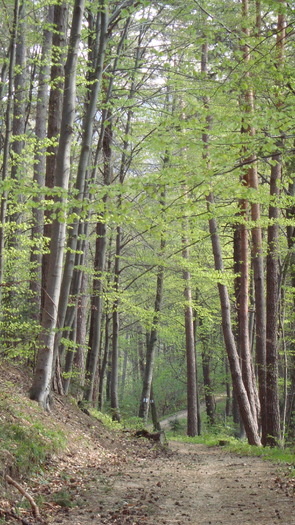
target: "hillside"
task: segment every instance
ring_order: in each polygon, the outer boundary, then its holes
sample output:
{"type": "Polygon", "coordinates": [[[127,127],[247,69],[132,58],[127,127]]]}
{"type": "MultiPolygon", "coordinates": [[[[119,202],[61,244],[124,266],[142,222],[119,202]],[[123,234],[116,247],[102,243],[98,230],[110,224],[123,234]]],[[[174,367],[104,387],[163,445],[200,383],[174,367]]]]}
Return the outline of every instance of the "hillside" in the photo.
{"type": "Polygon", "coordinates": [[[245,457],[226,452],[223,448],[173,442],[165,449],[148,440],[135,438],[133,432],[107,429],[100,421],[84,413],[67,399],[56,397],[52,414],[46,414],[33,402],[29,401],[26,395],[29,384],[27,375],[19,368],[2,364],[0,370],[1,383],[0,404],[1,432],[1,471],[0,523],[32,525],[38,523],[69,525],[131,524],[135,525],[178,524],[246,525],[295,524],[294,488],[277,466],[253,457],[245,457]],[[5,474],[17,481],[32,498],[40,510],[40,520],[33,516],[33,510],[27,498],[5,480],[5,474]]]}

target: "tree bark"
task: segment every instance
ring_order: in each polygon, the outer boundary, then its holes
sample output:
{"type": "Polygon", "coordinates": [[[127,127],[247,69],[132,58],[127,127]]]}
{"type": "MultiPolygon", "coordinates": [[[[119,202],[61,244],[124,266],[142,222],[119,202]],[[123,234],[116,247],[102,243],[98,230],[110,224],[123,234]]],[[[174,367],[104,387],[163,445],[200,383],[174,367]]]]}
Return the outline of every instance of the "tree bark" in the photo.
{"type": "MultiPolygon", "coordinates": [[[[52,56],[53,63],[51,68],[50,81],[51,90],[50,88],[48,115],[48,123],[47,136],[49,141],[56,142],[60,135],[61,117],[62,113],[63,95],[64,63],[64,52],[67,41],[66,37],[68,16],[68,5],[64,2],[54,4],[52,47],[53,51],[52,56]]],[[[53,143],[47,147],[46,161],[45,184],[46,188],[50,190],[54,188],[55,183],[54,179],[56,166],[56,158],[58,147],[53,143]]],[[[43,253],[42,262],[41,308],[40,317],[40,321],[42,318],[42,310],[44,307],[46,291],[50,253],[43,253]]],[[[45,209],[44,238],[49,244],[51,237],[51,230],[52,226],[51,215],[49,211],[45,209]]],[[[51,200],[53,196],[49,193],[44,195],[46,200],[51,200]]]]}
{"type": "MultiPolygon", "coordinates": [[[[24,138],[26,125],[25,113],[26,91],[26,82],[27,78],[26,71],[26,16],[25,12],[26,6],[25,0],[21,0],[19,7],[19,13],[18,28],[16,42],[15,65],[14,86],[14,101],[12,127],[13,142],[11,148],[11,154],[14,161],[11,167],[11,178],[15,181],[19,181],[23,178],[21,157],[25,144],[24,138]]],[[[15,213],[12,205],[11,209],[10,222],[13,227],[11,233],[9,240],[9,246],[17,246],[17,226],[20,221],[20,212],[15,213]]],[[[21,202],[21,198],[19,195],[18,202],[21,202]]]]}
{"type": "Polygon", "coordinates": [[[99,388],[98,403],[98,407],[100,411],[103,409],[104,399],[103,389],[105,381],[105,378],[107,367],[109,355],[110,337],[109,328],[111,320],[111,317],[107,314],[106,313],[105,320],[105,326],[104,347],[104,351],[101,366],[100,373],[99,388]]]}
{"type": "MultiPolygon", "coordinates": [[[[143,419],[145,425],[147,422],[150,404],[151,394],[151,388],[153,375],[154,361],[154,357],[158,333],[159,314],[161,309],[163,295],[164,273],[164,268],[160,265],[158,268],[156,284],[156,292],[154,308],[154,313],[152,327],[148,338],[146,352],[146,358],[143,381],[143,385],[138,416],[143,419]]],[[[162,236],[161,241],[160,252],[162,257],[165,247],[165,241],[162,236]]]]}
{"type": "MultiPolygon", "coordinates": [[[[3,148],[2,173],[2,182],[6,181],[8,177],[8,171],[10,151],[10,146],[12,131],[12,111],[13,103],[15,66],[16,56],[16,44],[19,19],[19,0],[15,0],[14,7],[14,15],[11,34],[9,61],[8,84],[7,101],[5,115],[5,132],[3,148]]],[[[0,299],[2,295],[2,286],[4,271],[5,226],[7,218],[7,190],[2,192],[0,212],[0,299]]]]}
{"type": "MultiPolygon", "coordinates": [[[[278,380],[278,351],[277,344],[279,289],[279,269],[278,252],[279,226],[277,221],[279,217],[279,210],[276,205],[271,205],[269,209],[268,243],[266,289],[266,312],[267,316],[266,333],[266,387],[267,429],[266,444],[270,446],[275,446],[279,444],[280,436],[280,416],[279,403],[278,380]]],[[[279,190],[278,184],[281,178],[281,155],[273,156],[273,161],[277,163],[271,167],[270,193],[272,197],[279,196],[279,190]]]]}
{"type": "MultiPolygon", "coordinates": [[[[184,268],[183,273],[183,277],[185,284],[184,294],[185,300],[184,312],[185,322],[186,359],[187,367],[187,412],[188,416],[187,423],[187,435],[193,437],[198,434],[198,416],[197,395],[196,372],[196,356],[195,349],[194,326],[191,288],[190,283],[190,272],[184,268]]],[[[182,240],[183,247],[182,254],[185,263],[189,257],[189,250],[187,247],[188,241],[185,236],[182,240]]]]}
{"type": "MultiPolygon", "coordinates": [[[[267,320],[266,327],[266,395],[267,417],[267,431],[266,444],[270,446],[275,446],[279,444],[280,438],[280,417],[279,402],[278,379],[278,351],[277,344],[278,316],[278,306],[280,297],[279,290],[279,226],[278,221],[280,213],[277,202],[280,192],[279,186],[282,175],[282,159],[280,151],[283,145],[282,140],[278,140],[277,145],[278,151],[272,157],[272,161],[270,183],[270,193],[269,220],[267,246],[268,246],[267,261],[266,294],[266,316],[267,320]]],[[[277,66],[278,70],[282,66],[284,59],[284,50],[286,34],[286,28],[285,15],[279,12],[278,16],[276,49],[277,57],[277,66]]],[[[282,103],[282,96],[277,93],[276,107],[279,110],[282,103]]],[[[280,0],[280,4],[284,6],[285,2],[280,0]]]]}
{"type": "MultiPolygon", "coordinates": [[[[247,225],[248,219],[248,200],[243,198],[240,202],[240,213],[243,220],[240,226],[240,241],[241,245],[240,256],[240,291],[238,305],[239,335],[239,341],[241,357],[241,365],[244,384],[246,388],[253,416],[258,421],[260,414],[260,408],[257,404],[257,395],[256,384],[253,380],[253,368],[250,344],[249,329],[249,265],[248,242],[248,229],[247,225]]],[[[247,68],[250,57],[249,39],[250,35],[249,22],[249,9],[248,0],[242,0],[242,7],[243,25],[242,29],[245,36],[245,43],[242,47],[244,61],[247,68]]],[[[246,116],[254,114],[254,99],[253,90],[250,84],[250,75],[247,71],[245,75],[248,84],[243,96],[241,106],[246,116]]],[[[256,166],[251,163],[249,167],[245,172],[242,179],[242,184],[246,187],[250,187],[250,176],[252,183],[256,181],[255,172],[256,166]]],[[[255,132],[253,126],[243,123],[241,132],[254,138],[255,132]]],[[[252,156],[246,160],[254,161],[256,157],[252,156]]],[[[244,153],[247,154],[249,148],[243,147],[244,153]]]]}
{"type": "MultiPolygon", "coordinates": [[[[86,363],[86,380],[85,399],[89,402],[95,405],[95,399],[93,398],[96,374],[99,356],[99,348],[101,336],[101,327],[103,300],[102,294],[103,290],[103,274],[105,266],[107,242],[107,225],[102,215],[102,219],[97,222],[96,227],[96,237],[94,267],[95,275],[93,281],[93,294],[91,300],[91,312],[88,351],[86,363]]],[[[112,160],[112,131],[111,112],[108,111],[107,123],[104,130],[104,121],[102,124],[103,141],[102,145],[103,149],[104,167],[104,183],[106,187],[111,184],[113,175],[112,160]]],[[[105,205],[108,202],[107,191],[103,199],[105,205]]]]}
{"type": "MultiPolygon", "coordinates": [[[[63,258],[65,246],[66,222],[57,218],[53,221],[52,230],[52,236],[50,246],[50,256],[48,272],[48,281],[42,321],[42,329],[39,341],[39,348],[33,382],[30,392],[30,397],[38,402],[45,408],[50,409],[49,398],[51,387],[55,330],[57,326],[57,312],[61,283],[63,258]]],[[[60,191],[61,196],[57,198],[60,214],[64,217],[70,171],[70,153],[75,113],[76,77],[78,51],[81,35],[81,31],[84,8],[84,0],[76,0],[74,5],[68,54],[65,70],[65,79],[61,131],[56,161],[55,182],[60,191]]]]}
{"type": "MultiPolygon", "coordinates": [[[[233,385],[237,399],[241,416],[245,429],[249,444],[258,446],[261,444],[258,432],[257,423],[253,416],[247,393],[243,383],[239,361],[239,358],[236,347],[232,327],[230,308],[230,302],[227,287],[223,283],[218,283],[218,287],[221,307],[223,332],[232,378],[233,385]]],[[[211,192],[207,197],[208,210],[211,216],[209,219],[209,226],[211,237],[212,246],[215,264],[215,270],[223,273],[223,266],[221,249],[219,237],[217,230],[217,224],[213,214],[214,200],[213,195],[211,192]]]]}
{"type": "Polygon", "coordinates": [[[212,383],[211,378],[211,368],[210,364],[211,360],[211,352],[209,348],[209,344],[208,337],[202,329],[203,323],[202,318],[199,318],[199,322],[200,330],[199,336],[202,344],[202,350],[201,354],[202,358],[202,367],[203,373],[204,391],[205,401],[207,418],[210,425],[214,425],[215,421],[215,403],[213,393],[212,383]]]}
{"type": "MultiPolygon", "coordinates": [[[[39,75],[39,84],[37,97],[35,130],[36,140],[34,171],[34,180],[38,189],[38,194],[32,198],[36,205],[32,211],[32,230],[31,234],[33,245],[31,250],[30,261],[32,266],[30,288],[33,295],[33,301],[32,316],[36,321],[40,321],[41,313],[42,271],[42,254],[41,247],[43,243],[44,213],[42,207],[39,205],[44,195],[46,161],[46,152],[45,141],[47,129],[46,125],[48,116],[48,83],[50,75],[50,64],[48,58],[51,54],[52,42],[52,29],[44,28],[40,70],[39,75]]],[[[54,10],[53,5],[47,8],[46,23],[52,26],[54,10]]]]}
{"type": "MultiPolygon", "coordinates": [[[[69,228],[68,240],[67,245],[68,249],[66,253],[64,269],[59,303],[58,312],[59,325],[62,329],[64,325],[72,279],[74,270],[75,257],[78,241],[78,234],[80,219],[78,219],[81,209],[80,205],[85,195],[85,186],[87,170],[89,166],[93,136],[94,121],[97,110],[97,102],[101,87],[101,83],[107,38],[108,15],[104,0],[100,0],[100,23],[97,24],[97,33],[96,37],[100,43],[98,47],[98,56],[94,57],[96,65],[92,80],[92,87],[83,126],[83,134],[75,187],[77,194],[76,198],[80,203],[74,207],[72,212],[77,218],[69,228]]],[[[62,330],[56,333],[55,348],[57,353],[62,333],[62,330]]]]}
{"type": "Polygon", "coordinates": [[[120,265],[121,243],[121,227],[117,225],[116,242],[115,264],[114,273],[114,291],[116,295],[116,298],[113,304],[112,313],[113,328],[112,335],[112,349],[111,372],[111,376],[110,395],[112,415],[113,420],[117,421],[121,420],[119,405],[118,387],[119,357],[119,313],[118,309],[119,305],[119,285],[120,265]]]}

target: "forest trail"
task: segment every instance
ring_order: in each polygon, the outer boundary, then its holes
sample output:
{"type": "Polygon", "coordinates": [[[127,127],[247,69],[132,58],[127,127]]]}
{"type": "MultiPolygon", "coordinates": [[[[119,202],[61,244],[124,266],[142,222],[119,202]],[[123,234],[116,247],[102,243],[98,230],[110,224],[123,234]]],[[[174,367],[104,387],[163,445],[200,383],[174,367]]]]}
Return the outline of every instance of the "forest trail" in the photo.
{"type": "MultiPolygon", "coordinates": [[[[167,430],[171,428],[171,423],[177,421],[184,420],[182,419],[187,419],[187,410],[181,410],[170,416],[162,419],[160,421],[161,429],[163,430],[167,430]]],[[[217,403],[225,399],[225,396],[221,395],[217,395],[219,396],[215,396],[215,403],[217,403]]],[[[205,402],[201,402],[200,405],[200,410],[201,412],[205,411],[206,407],[206,406],[205,402]]],[[[152,429],[154,425],[150,425],[149,428],[152,429]]]]}
{"type": "Polygon", "coordinates": [[[47,523],[66,525],[101,525],[105,524],[136,525],[168,525],[172,524],[187,525],[295,525],[295,510],[294,487],[284,481],[284,476],[277,466],[264,461],[260,458],[239,456],[229,453],[221,447],[208,448],[204,445],[170,442],[168,450],[162,451],[142,438],[138,440],[131,438],[113,442],[113,450],[106,452],[99,445],[90,453],[70,456],[57,476],[61,477],[79,506],[71,508],[52,507],[47,516],[47,523]]]}
{"type": "MultiPolygon", "coordinates": [[[[22,411],[21,417],[12,411],[14,422],[28,426],[37,419],[38,424],[45,426],[48,430],[61,428],[67,437],[66,449],[50,457],[40,473],[28,478],[20,478],[20,483],[39,505],[43,525],[173,525],[295,525],[295,480],[288,480],[283,468],[258,458],[241,456],[230,453],[223,447],[214,447],[170,441],[168,447],[162,447],[144,438],[136,438],[133,430],[109,430],[97,419],[86,414],[66,398],[56,397],[55,405],[51,414],[40,411],[39,407],[25,397],[19,397],[18,410],[22,411]]],[[[2,393],[7,395],[25,390],[25,377],[11,373],[5,368],[1,381],[11,379],[2,393]]],[[[40,521],[34,519],[29,505],[23,505],[20,511],[21,520],[6,516],[4,524],[15,525],[20,524],[41,525],[40,521]]],[[[0,494],[0,508],[19,508],[18,503],[27,503],[18,491],[10,487],[10,493],[0,494]]],[[[0,413],[3,421],[9,416],[9,411],[0,413]]]]}

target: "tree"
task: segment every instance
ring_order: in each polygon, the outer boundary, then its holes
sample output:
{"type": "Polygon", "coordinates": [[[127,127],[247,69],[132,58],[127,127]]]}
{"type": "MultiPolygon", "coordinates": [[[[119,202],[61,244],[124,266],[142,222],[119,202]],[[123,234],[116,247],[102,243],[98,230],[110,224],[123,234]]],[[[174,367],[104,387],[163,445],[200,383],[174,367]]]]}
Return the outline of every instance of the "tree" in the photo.
{"type": "Polygon", "coordinates": [[[29,397],[39,402],[45,409],[50,409],[50,395],[53,364],[54,338],[57,324],[57,309],[60,293],[63,257],[65,246],[66,222],[65,216],[66,212],[65,208],[70,172],[70,153],[76,104],[75,95],[78,49],[80,40],[82,23],[84,11],[84,0],[76,0],[74,7],[71,28],[71,33],[65,71],[65,79],[60,139],[57,155],[55,173],[55,183],[60,192],[55,199],[58,205],[57,218],[53,221],[48,274],[48,281],[42,319],[42,331],[40,336],[36,367],[29,397]]]}

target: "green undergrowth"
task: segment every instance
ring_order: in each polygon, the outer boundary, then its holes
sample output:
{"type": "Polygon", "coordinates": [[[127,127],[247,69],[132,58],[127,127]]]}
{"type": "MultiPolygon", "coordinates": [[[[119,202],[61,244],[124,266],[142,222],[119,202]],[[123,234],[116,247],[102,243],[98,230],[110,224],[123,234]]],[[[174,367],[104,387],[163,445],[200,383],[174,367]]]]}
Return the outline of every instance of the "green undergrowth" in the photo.
{"type": "Polygon", "coordinates": [[[89,407],[89,410],[92,416],[94,417],[100,422],[107,428],[110,430],[115,431],[119,431],[124,429],[124,424],[120,422],[116,421],[113,420],[111,415],[99,411],[93,408],[89,407]]]}
{"type": "Polygon", "coordinates": [[[27,477],[36,472],[41,472],[51,455],[63,449],[66,444],[66,438],[61,428],[50,420],[36,402],[31,401],[20,392],[16,392],[15,385],[7,381],[2,384],[0,395],[0,468],[2,472],[6,472],[16,477],[23,476],[27,477]]]}
{"type": "Polygon", "coordinates": [[[103,413],[93,408],[89,407],[89,410],[92,416],[96,418],[100,422],[107,428],[112,431],[136,430],[139,430],[145,427],[141,418],[135,417],[122,418],[121,422],[114,421],[111,415],[107,413],[103,413]]]}

